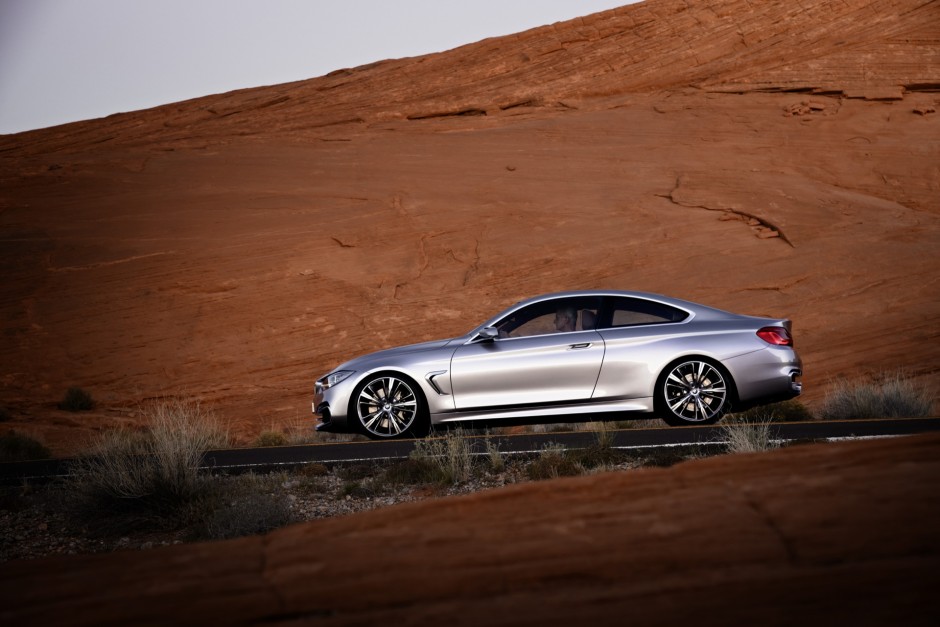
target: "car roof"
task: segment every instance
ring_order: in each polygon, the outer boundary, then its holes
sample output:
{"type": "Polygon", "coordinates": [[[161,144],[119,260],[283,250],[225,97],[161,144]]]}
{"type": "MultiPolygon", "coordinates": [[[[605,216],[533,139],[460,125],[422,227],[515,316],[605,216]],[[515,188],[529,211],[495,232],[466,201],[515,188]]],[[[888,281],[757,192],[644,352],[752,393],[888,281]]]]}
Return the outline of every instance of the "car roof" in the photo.
{"type": "Polygon", "coordinates": [[[580,290],[578,291],[564,291],[544,294],[520,301],[513,305],[512,309],[534,303],[561,298],[593,296],[603,296],[630,297],[657,301],[685,308],[698,310],[703,309],[714,309],[700,304],[651,292],[615,290],[580,290]]]}
{"type": "Polygon", "coordinates": [[[606,290],[597,289],[593,290],[564,291],[543,294],[520,301],[498,313],[483,324],[478,329],[495,322],[506,315],[531,304],[563,298],[593,296],[629,297],[655,301],[685,310],[697,317],[713,318],[735,317],[737,314],[710,307],[693,302],[649,292],[616,290],[606,290]]]}

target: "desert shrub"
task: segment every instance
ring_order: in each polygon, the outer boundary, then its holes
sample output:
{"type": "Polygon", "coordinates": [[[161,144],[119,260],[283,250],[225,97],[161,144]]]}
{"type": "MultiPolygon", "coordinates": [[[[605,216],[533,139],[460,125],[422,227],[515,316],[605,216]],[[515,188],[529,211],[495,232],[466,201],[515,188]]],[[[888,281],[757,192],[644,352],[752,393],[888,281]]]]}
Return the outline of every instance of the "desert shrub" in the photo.
{"type": "Polygon", "coordinates": [[[766,412],[762,415],[758,413],[748,416],[731,414],[725,417],[720,428],[721,435],[727,442],[729,453],[748,453],[768,451],[779,447],[779,443],[773,439],[771,430],[772,422],[771,414],[766,412]]]}
{"type": "Polygon", "coordinates": [[[466,482],[471,478],[473,469],[470,441],[461,429],[448,431],[441,437],[433,437],[417,441],[409,458],[421,464],[428,463],[433,467],[434,482],[444,484],[456,484],[466,482]]]}
{"type": "Polygon", "coordinates": [[[328,441],[348,441],[359,437],[366,438],[355,434],[332,434],[324,432],[317,432],[315,429],[316,420],[309,418],[298,417],[288,420],[283,426],[282,431],[287,445],[302,445],[320,443],[328,441]]]}
{"type": "Polygon", "coordinates": [[[282,496],[271,494],[250,494],[239,498],[218,509],[198,528],[197,537],[214,540],[231,538],[264,533],[293,522],[288,500],[282,496]]]}
{"type": "Polygon", "coordinates": [[[624,420],[616,421],[614,424],[615,428],[620,429],[647,429],[662,428],[666,426],[662,420],[654,418],[655,419],[642,419],[624,420]]]}
{"type": "Polygon", "coordinates": [[[409,458],[392,464],[386,468],[384,475],[384,481],[392,486],[403,485],[446,484],[446,480],[437,461],[427,457],[417,457],[413,455],[409,458]]]}
{"type": "Polygon", "coordinates": [[[366,478],[372,477],[376,475],[376,468],[371,464],[355,464],[345,465],[337,467],[336,474],[342,479],[348,481],[359,481],[366,478]]]}
{"type": "Polygon", "coordinates": [[[294,516],[291,511],[289,499],[280,492],[285,478],[284,474],[258,475],[249,473],[244,475],[214,478],[212,488],[202,499],[191,504],[188,513],[194,536],[198,539],[219,540],[264,533],[294,522],[294,516]]]}
{"type": "Polygon", "coordinates": [[[19,512],[29,507],[29,501],[26,497],[28,492],[23,487],[9,486],[0,486],[0,512],[19,512]]]}
{"type": "Polygon", "coordinates": [[[302,466],[298,471],[302,476],[309,477],[321,477],[329,474],[329,469],[324,463],[310,463],[302,466]]]}
{"type": "Polygon", "coordinates": [[[563,446],[558,444],[546,444],[539,453],[538,457],[527,465],[526,470],[528,477],[533,480],[539,480],[552,479],[564,476],[574,476],[582,474],[584,469],[567,455],[563,446]]]}
{"type": "Polygon", "coordinates": [[[268,447],[283,446],[288,444],[288,440],[286,436],[279,432],[269,430],[261,433],[258,437],[255,443],[255,446],[260,447],[268,447]]]}
{"type": "Polygon", "coordinates": [[[90,393],[79,387],[69,387],[62,400],[59,403],[57,408],[73,412],[86,411],[93,409],[96,404],[90,393]]]}
{"type": "Polygon", "coordinates": [[[852,382],[839,381],[831,386],[820,410],[820,414],[824,419],[836,420],[858,418],[922,417],[931,415],[934,399],[927,386],[919,386],[901,373],[881,375],[880,381],[852,382]]]}
{"type": "Polygon", "coordinates": [[[525,432],[537,434],[550,433],[559,433],[570,432],[579,430],[580,424],[576,423],[535,423],[537,424],[526,425],[523,430],[525,432]]]}
{"type": "Polygon", "coordinates": [[[131,528],[178,526],[183,523],[183,515],[191,504],[205,498],[212,485],[199,474],[199,466],[203,453],[224,443],[226,438],[213,417],[198,404],[175,400],[156,402],[145,410],[149,415],[149,429],[141,432],[114,429],[101,435],[90,452],[77,460],[72,469],[68,480],[76,513],[90,521],[101,523],[104,529],[117,530],[131,528]]]}
{"type": "Polygon", "coordinates": [[[365,435],[354,433],[337,433],[312,431],[312,433],[307,433],[304,435],[300,435],[295,439],[293,435],[288,436],[291,444],[318,443],[335,442],[339,443],[344,442],[359,441],[364,442],[370,440],[365,435]]]}
{"type": "Polygon", "coordinates": [[[445,455],[440,459],[443,464],[443,468],[449,483],[462,483],[467,481],[471,478],[473,469],[473,459],[471,453],[471,442],[464,432],[458,429],[447,434],[443,440],[445,447],[445,455]]]}
{"type": "Polygon", "coordinates": [[[572,459],[583,468],[603,468],[612,466],[620,462],[624,457],[622,453],[613,447],[614,436],[612,427],[605,422],[593,422],[588,424],[589,428],[594,431],[595,440],[591,445],[583,449],[575,451],[570,454],[572,459]]]}
{"type": "Polygon", "coordinates": [[[367,480],[365,481],[353,481],[345,483],[340,493],[342,497],[348,496],[352,498],[371,498],[377,495],[378,492],[373,482],[367,480]]]}
{"type": "Polygon", "coordinates": [[[763,420],[771,420],[777,422],[788,422],[809,421],[814,419],[813,414],[801,403],[796,399],[789,400],[752,408],[739,413],[734,414],[749,422],[759,422],[763,420]]]}
{"type": "Polygon", "coordinates": [[[646,467],[655,467],[662,468],[669,467],[688,460],[708,456],[707,452],[703,450],[701,446],[695,445],[690,446],[681,446],[655,447],[644,451],[635,458],[638,465],[646,467]]]}
{"type": "Polygon", "coordinates": [[[9,429],[5,434],[0,435],[0,462],[8,462],[27,461],[51,458],[51,454],[48,448],[38,440],[29,436],[9,429]]]}
{"type": "Polygon", "coordinates": [[[503,457],[499,447],[499,443],[488,434],[484,442],[487,462],[491,471],[499,474],[505,470],[505,460],[503,457]]]}
{"type": "Polygon", "coordinates": [[[588,423],[589,430],[593,432],[595,436],[595,442],[598,447],[605,449],[612,449],[614,438],[613,430],[608,423],[601,421],[588,423]]]}

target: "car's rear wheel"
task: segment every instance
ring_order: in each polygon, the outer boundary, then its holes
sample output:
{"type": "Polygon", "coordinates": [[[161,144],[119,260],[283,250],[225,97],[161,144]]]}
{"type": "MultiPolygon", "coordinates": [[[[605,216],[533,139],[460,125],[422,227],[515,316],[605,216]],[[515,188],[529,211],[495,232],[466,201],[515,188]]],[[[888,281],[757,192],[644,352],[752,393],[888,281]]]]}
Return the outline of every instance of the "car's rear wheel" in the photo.
{"type": "Polygon", "coordinates": [[[733,383],[729,375],[716,363],[703,358],[688,358],[673,363],[664,370],[657,383],[656,399],[659,413],[666,423],[675,426],[710,424],[716,422],[729,410],[733,389],[733,383]]]}
{"type": "Polygon", "coordinates": [[[364,381],[355,389],[351,399],[350,413],[357,418],[359,426],[364,434],[373,439],[389,439],[405,437],[421,437],[427,433],[428,413],[426,403],[420,390],[414,382],[400,375],[393,373],[381,373],[372,376],[364,381]]]}

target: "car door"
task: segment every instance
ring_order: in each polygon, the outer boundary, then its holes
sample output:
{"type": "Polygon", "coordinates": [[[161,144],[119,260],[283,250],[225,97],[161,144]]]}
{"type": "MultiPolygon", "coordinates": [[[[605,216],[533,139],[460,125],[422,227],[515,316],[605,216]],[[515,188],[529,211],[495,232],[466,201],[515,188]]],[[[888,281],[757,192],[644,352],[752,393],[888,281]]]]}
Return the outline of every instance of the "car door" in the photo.
{"type": "Polygon", "coordinates": [[[682,349],[676,346],[688,342],[682,332],[685,323],[689,318],[689,312],[659,302],[638,298],[610,297],[597,328],[604,341],[606,350],[603,368],[594,391],[594,398],[600,400],[649,397],[653,392],[653,388],[661,367],[682,349]]]}
{"type": "Polygon", "coordinates": [[[451,379],[456,409],[460,410],[579,401],[591,398],[604,357],[604,343],[599,333],[591,328],[596,317],[599,298],[582,298],[556,300],[534,304],[528,311],[516,312],[496,325],[502,337],[493,340],[472,342],[458,348],[452,357],[451,379]],[[573,330],[558,331],[550,320],[559,321],[555,310],[575,311],[576,324],[573,330]]]}

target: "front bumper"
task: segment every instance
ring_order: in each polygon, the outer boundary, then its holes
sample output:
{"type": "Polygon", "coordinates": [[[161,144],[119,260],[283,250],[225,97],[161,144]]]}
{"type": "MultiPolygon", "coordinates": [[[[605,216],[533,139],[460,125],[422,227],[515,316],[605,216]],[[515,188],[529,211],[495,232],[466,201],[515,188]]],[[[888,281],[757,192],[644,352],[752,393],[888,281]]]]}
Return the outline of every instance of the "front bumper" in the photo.
{"type": "Polygon", "coordinates": [[[348,431],[345,408],[348,407],[348,401],[350,390],[344,390],[347,386],[341,383],[324,390],[318,382],[315,387],[312,405],[312,413],[319,417],[319,422],[314,428],[319,432],[343,432],[348,431]]]}

